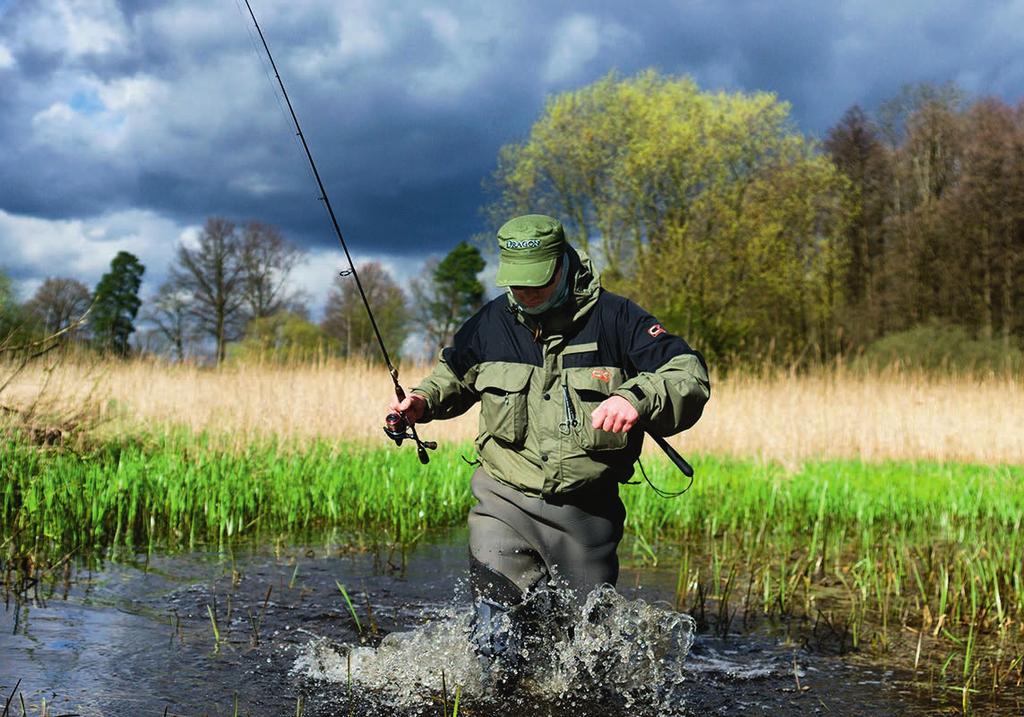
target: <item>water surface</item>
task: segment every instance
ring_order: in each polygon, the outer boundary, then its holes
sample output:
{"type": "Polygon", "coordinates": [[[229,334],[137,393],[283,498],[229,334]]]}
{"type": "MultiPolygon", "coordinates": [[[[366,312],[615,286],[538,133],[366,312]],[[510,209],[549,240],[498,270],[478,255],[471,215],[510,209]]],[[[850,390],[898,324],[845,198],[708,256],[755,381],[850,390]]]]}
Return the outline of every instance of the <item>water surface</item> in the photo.
{"type": "Polygon", "coordinates": [[[494,695],[481,683],[478,664],[463,640],[469,612],[465,531],[453,531],[418,545],[406,558],[386,547],[358,552],[332,538],[305,545],[264,545],[223,552],[138,556],[107,561],[98,569],[77,568],[65,578],[52,576],[20,593],[9,593],[0,621],[0,687],[4,701],[17,689],[30,714],[38,714],[44,699],[51,714],[71,713],[84,716],[225,715],[238,715],[440,715],[459,690],[461,715],[604,715],[681,714],[704,715],[947,715],[950,697],[914,688],[912,675],[871,665],[862,655],[837,656],[806,641],[787,640],[776,626],[728,636],[686,635],[690,620],[671,609],[676,577],[672,571],[624,569],[617,597],[607,596],[559,647],[535,645],[528,673],[508,694],[494,695]],[[340,582],[350,594],[360,630],[336,584],[340,582]]]}

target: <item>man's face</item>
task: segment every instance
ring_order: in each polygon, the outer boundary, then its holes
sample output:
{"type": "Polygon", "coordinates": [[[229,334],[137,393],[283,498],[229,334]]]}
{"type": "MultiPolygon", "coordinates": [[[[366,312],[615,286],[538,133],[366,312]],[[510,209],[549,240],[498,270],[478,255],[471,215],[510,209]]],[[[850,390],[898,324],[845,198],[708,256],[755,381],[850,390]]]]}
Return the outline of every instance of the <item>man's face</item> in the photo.
{"type": "Polygon", "coordinates": [[[545,285],[537,287],[515,286],[510,286],[510,289],[515,299],[521,306],[532,309],[542,305],[550,299],[554,293],[558,285],[563,270],[562,261],[559,261],[559,264],[552,276],[545,285]]]}

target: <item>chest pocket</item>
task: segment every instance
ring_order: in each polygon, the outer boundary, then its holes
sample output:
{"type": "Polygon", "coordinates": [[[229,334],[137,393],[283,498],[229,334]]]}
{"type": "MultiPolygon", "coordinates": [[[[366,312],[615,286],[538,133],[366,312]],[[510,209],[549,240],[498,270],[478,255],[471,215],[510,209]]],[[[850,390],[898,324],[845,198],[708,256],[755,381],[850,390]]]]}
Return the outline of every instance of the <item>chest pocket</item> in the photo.
{"type": "Polygon", "coordinates": [[[565,379],[570,389],[570,398],[577,406],[577,428],[581,447],[587,451],[619,450],[626,447],[628,440],[628,433],[624,432],[614,433],[592,428],[592,413],[612,392],[622,381],[622,373],[620,369],[584,368],[575,368],[564,370],[565,379]]]}
{"type": "Polygon", "coordinates": [[[477,376],[473,386],[480,395],[481,407],[481,418],[484,430],[496,439],[509,443],[522,445],[526,439],[528,411],[527,394],[533,367],[528,365],[502,362],[483,366],[477,376]]]}

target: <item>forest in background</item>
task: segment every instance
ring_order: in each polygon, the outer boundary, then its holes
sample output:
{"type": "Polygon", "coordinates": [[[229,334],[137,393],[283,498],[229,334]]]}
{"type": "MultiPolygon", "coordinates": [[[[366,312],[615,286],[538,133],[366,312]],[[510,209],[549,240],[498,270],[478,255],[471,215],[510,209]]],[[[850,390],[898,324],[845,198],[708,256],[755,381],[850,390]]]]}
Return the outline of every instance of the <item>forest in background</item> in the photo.
{"type": "Polygon", "coordinates": [[[493,221],[525,211],[539,211],[562,217],[575,242],[600,260],[606,286],[632,297],[719,362],[740,363],[823,361],[866,354],[884,362],[902,359],[926,368],[944,361],[960,366],[1019,368],[1024,318],[1024,104],[1013,108],[997,98],[969,99],[953,85],[908,87],[873,113],[852,106],[818,144],[795,129],[788,104],[769,93],[714,93],[702,91],[692,80],[647,72],[625,79],[613,74],[590,86],[553,97],[525,142],[504,147],[492,183],[498,198],[488,209],[493,221]]]}
{"type": "MultiPolygon", "coordinates": [[[[953,85],[909,87],[872,113],[854,105],[818,142],[797,130],[788,105],[769,93],[707,93],[690,80],[647,71],[625,79],[613,73],[586,87],[552,96],[525,141],[504,146],[488,184],[493,200],[484,210],[493,229],[515,214],[541,211],[563,219],[572,241],[596,259],[606,287],[631,297],[700,349],[718,366],[810,365],[850,359],[923,368],[1020,370],[1024,321],[1024,104],[1013,107],[998,98],[969,98],[953,85]]],[[[271,225],[210,217],[194,245],[180,245],[166,282],[148,297],[138,296],[144,268],[137,258],[122,252],[93,291],[72,277],[49,277],[28,301],[19,301],[8,278],[0,272],[0,333],[10,348],[69,327],[77,343],[119,355],[160,352],[176,360],[222,361],[230,357],[326,354],[362,358],[376,354],[376,343],[352,277],[338,277],[317,324],[310,320],[309,298],[288,282],[303,252],[271,225]]],[[[413,333],[425,356],[432,355],[486,298],[477,276],[493,253],[490,233],[429,261],[418,280],[403,289],[379,263],[363,264],[358,271],[388,344],[397,351],[413,333]]]]}

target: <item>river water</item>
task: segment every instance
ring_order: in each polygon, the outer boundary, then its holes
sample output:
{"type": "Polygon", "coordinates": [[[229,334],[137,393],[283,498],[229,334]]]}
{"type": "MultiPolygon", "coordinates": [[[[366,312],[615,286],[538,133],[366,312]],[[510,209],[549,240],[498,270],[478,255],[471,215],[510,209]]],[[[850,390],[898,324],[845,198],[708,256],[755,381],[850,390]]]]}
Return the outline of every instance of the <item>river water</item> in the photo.
{"type": "Polygon", "coordinates": [[[136,717],[146,715],[439,715],[452,713],[457,694],[460,715],[854,715],[948,715],[949,695],[913,687],[911,675],[871,664],[859,655],[840,657],[810,643],[785,639],[776,627],[719,637],[694,632],[692,619],[667,607],[674,595],[675,575],[672,571],[624,568],[618,592],[594,593],[581,611],[552,594],[533,607],[535,616],[561,616],[545,625],[547,637],[529,645],[515,684],[491,685],[466,641],[469,619],[465,531],[453,531],[422,542],[404,557],[385,548],[357,551],[336,538],[300,545],[279,543],[219,552],[120,557],[93,568],[81,567],[7,594],[0,620],[0,705],[11,697],[10,714],[21,714],[23,700],[28,714],[64,714],[136,717]],[[351,610],[337,584],[349,594],[351,610]]]}

